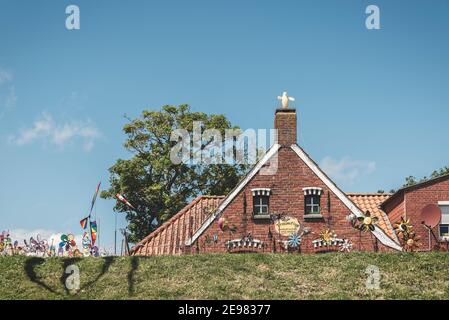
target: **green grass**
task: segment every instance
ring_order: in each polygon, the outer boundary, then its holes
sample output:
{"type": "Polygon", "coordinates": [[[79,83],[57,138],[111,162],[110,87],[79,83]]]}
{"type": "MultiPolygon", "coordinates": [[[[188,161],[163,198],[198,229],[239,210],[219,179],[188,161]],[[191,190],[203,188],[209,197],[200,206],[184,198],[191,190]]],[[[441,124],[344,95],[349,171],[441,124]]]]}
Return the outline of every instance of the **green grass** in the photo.
{"type": "Polygon", "coordinates": [[[75,260],[60,258],[0,257],[0,299],[449,299],[449,253],[353,253],[349,254],[333,253],[311,255],[287,254],[206,254],[181,256],[86,258],[75,260]],[[64,285],[65,281],[64,274],[65,266],[74,263],[79,267],[81,289],[77,292],[67,292],[64,285]],[[368,265],[376,265],[381,271],[380,289],[367,289],[365,283],[368,276],[365,272],[368,265]]]}

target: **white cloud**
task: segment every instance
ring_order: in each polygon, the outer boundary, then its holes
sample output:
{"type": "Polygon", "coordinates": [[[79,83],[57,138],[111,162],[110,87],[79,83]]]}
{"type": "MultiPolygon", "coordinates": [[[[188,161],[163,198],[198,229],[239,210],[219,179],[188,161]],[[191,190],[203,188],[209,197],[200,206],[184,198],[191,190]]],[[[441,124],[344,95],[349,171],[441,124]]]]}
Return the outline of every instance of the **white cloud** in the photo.
{"type": "Polygon", "coordinates": [[[357,181],[362,177],[371,173],[376,169],[376,163],[373,161],[367,161],[353,160],[349,157],[344,157],[339,160],[334,159],[328,156],[323,158],[320,164],[321,169],[327,174],[334,180],[339,183],[342,183],[350,185],[357,181]]]}
{"type": "Polygon", "coordinates": [[[89,121],[79,122],[81,121],[72,121],[61,124],[56,123],[51,115],[47,113],[43,113],[40,118],[33,123],[32,127],[20,130],[19,134],[10,136],[9,141],[14,144],[20,146],[39,140],[55,145],[62,148],[67,144],[77,139],[82,140],[84,150],[89,151],[93,148],[95,140],[99,138],[101,135],[100,131],[89,121]]]}

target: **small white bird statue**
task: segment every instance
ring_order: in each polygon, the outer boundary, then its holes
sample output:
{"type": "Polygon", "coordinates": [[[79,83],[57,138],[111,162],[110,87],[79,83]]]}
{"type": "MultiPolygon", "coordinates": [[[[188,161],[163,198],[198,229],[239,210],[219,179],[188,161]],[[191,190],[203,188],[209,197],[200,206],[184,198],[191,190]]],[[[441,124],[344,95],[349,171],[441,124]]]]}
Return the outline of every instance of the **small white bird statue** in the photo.
{"type": "Polygon", "coordinates": [[[278,96],[277,99],[280,100],[283,108],[288,108],[289,101],[294,101],[296,100],[292,97],[289,97],[287,93],[288,92],[283,92],[282,96],[278,96]]]}

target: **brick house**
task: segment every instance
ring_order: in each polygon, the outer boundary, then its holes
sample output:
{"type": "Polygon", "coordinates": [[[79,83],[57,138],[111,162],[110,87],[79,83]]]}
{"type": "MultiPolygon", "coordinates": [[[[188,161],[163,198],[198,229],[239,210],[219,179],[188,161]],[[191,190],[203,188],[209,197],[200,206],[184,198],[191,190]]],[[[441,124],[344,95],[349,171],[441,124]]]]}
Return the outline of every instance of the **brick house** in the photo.
{"type": "Polygon", "coordinates": [[[390,210],[389,199],[395,203],[399,195],[370,193],[344,194],[297,143],[297,114],[295,109],[283,108],[276,110],[274,126],[278,133],[278,140],[227,196],[200,196],[132,248],[131,255],[155,255],[206,252],[291,252],[312,253],[326,251],[342,251],[346,249],[356,251],[394,251],[402,249],[389,218],[390,210]],[[363,217],[366,211],[379,219],[373,231],[362,232],[354,228],[348,217],[363,217]]]}
{"type": "Polygon", "coordinates": [[[414,231],[420,239],[419,251],[427,251],[435,249],[439,246],[448,249],[449,245],[448,241],[449,239],[449,174],[408,187],[402,188],[382,202],[381,207],[387,214],[391,222],[399,221],[401,217],[409,219],[414,231]],[[423,219],[421,215],[424,208],[430,204],[435,205],[439,207],[441,214],[441,219],[438,225],[434,227],[431,231],[422,223],[423,219]]]}

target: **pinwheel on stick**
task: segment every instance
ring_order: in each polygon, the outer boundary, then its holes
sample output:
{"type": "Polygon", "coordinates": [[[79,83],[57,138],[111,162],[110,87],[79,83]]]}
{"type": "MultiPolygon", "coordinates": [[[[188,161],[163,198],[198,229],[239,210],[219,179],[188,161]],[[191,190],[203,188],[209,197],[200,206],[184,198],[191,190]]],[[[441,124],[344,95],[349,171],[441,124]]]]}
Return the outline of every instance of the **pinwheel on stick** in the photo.
{"type": "Polygon", "coordinates": [[[377,217],[370,215],[372,214],[368,211],[367,210],[364,216],[357,217],[357,221],[360,223],[355,227],[362,231],[366,232],[369,231],[373,231],[375,230],[375,226],[378,222],[379,219],[377,217]]]}
{"type": "Polygon", "coordinates": [[[403,237],[411,233],[413,228],[410,224],[410,219],[406,219],[403,217],[401,217],[400,221],[395,224],[395,229],[397,233],[403,237]]]}
{"type": "Polygon", "coordinates": [[[419,247],[418,240],[419,242],[419,237],[413,232],[411,232],[404,236],[404,246],[407,251],[411,251],[412,252],[417,248],[419,247]]]}
{"type": "Polygon", "coordinates": [[[298,248],[301,242],[301,238],[298,234],[294,233],[290,235],[287,241],[288,246],[294,248],[298,248]]]}
{"type": "Polygon", "coordinates": [[[66,251],[70,251],[71,249],[71,247],[76,247],[76,243],[74,239],[74,235],[72,234],[67,234],[69,235],[63,234],[62,233],[60,240],[61,238],[61,242],[59,243],[59,247],[61,248],[65,248],[66,251]]]}

